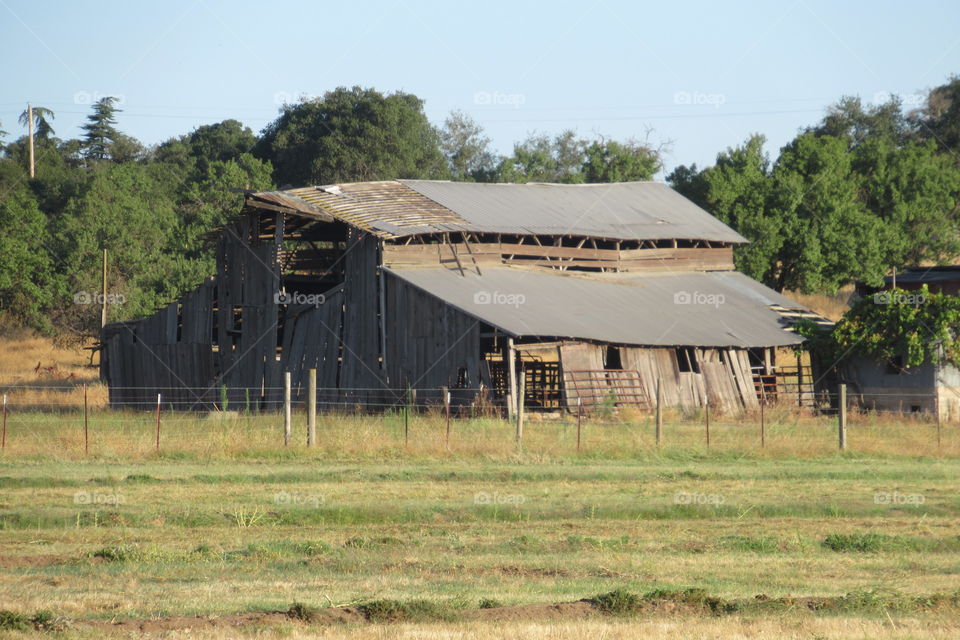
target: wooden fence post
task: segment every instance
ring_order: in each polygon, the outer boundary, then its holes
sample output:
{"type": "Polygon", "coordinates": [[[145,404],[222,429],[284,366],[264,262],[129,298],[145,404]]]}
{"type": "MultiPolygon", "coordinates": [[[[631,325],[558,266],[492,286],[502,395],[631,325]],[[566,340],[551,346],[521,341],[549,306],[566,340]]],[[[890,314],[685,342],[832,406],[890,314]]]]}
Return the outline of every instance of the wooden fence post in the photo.
{"type": "Polygon", "coordinates": [[[662,435],[662,395],[661,380],[658,376],[656,387],[656,443],[658,447],[661,445],[662,435]]]}
{"type": "Polygon", "coordinates": [[[316,368],[310,368],[308,374],[308,395],[307,416],[308,420],[307,439],[307,443],[308,447],[314,447],[316,442],[316,411],[317,387],[316,368]]]}
{"type": "Polygon", "coordinates": [[[797,355],[796,362],[797,360],[797,387],[798,407],[802,408],[803,404],[802,399],[802,361],[800,355],[797,355]]]}
{"type": "Polygon", "coordinates": [[[525,413],[525,374],[521,368],[521,374],[518,380],[517,411],[516,434],[516,442],[518,449],[522,450],[522,444],[525,413]]]}
{"type": "Polygon", "coordinates": [[[760,406],[760,427],[761,447],[765,449],[765,404],[761,399],[760,406]]]}
{"type": "Polygon", "coordinates": [[[411,395],[411,391],[409,385],[407,385],[404,400],[404,438],[405,448],[409,442],[409,414],[411,395]]]}
{"type": "Polygon", "coordinates": [[[507,368],[507,380],[509,385],[507,402],[508,416],[508,420],[512,420],[516,417],[517,399],[517,379],[515,367],[515,351],[513,338],[507,338],[507,356],[505,364],[507,368]]]}
{"type": "Polygon", "coordinates": [[[445,411],[446,428],[445,435],[445,444],[448,450],[449,449],[450,443],[451,421],[450,393],[447,387],[441,387],[442,391],[445,411]]]}
{"type": "Polygon", "coordinates": [[[88,423],[88,388],[85,382],[83,386],[84,402],[84,435],[85,455],[89,455],[89,446],[88,423]]]}
{"type": "Polygon", "coordinates": [[[161,394],[159,393],[157,394],[156,415],[156,450],[159,451],[160,449],[161,417],[161,394]]]}
{"type": "Polygon", "coordinates": [[[940,405],[939,391],[936,392],[935,401],[936,425],[937,447],[939,452],[941,448],[941,434],[942,420],[940,410],[941,406],[940,405]]]}
{"type": "Polygon", "coordinates": [[[583,415],[582,406],[582,399],[578,395],[577,400],[577,451],[579,452],[581,449],[581,433],[582,413],[583,415]]]}
{"type": "Polygon", "coordinates": [[[284,371],[284,446],[289,447],[292,436],[292,384],[290,371],[284,371]]]}
{"type": "Polygon", "coordinates": [[[708,400],[705,405],[705,425],[706,445],[709,450],[710,447],[710,405],[708,400]]]}
{"type": "Polygon", "coordinates": [[[0,449],[5,449],[6,436],[7,430],[7,425],[8,399],[7,394],[3,394],[3,407],[2,430],[2,436],[0,436],[0,449]]]}
{"type": "Polygon", "coordinates": [[[846,419],[847,415],[846,398],[846,384],[839,384],[839,391],[838,433],[839,441],[839,449],[842,451],[846,450],[846,419]]]}

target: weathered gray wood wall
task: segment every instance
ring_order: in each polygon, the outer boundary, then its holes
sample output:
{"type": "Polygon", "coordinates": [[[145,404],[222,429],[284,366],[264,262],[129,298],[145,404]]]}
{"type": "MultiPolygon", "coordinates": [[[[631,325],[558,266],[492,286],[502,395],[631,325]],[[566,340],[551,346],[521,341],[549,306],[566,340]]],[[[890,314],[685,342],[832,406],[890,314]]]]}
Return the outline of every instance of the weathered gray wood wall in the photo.
{"type": "Polygon", "coordinates": [[[388,395],[379,356],[380,350],[379,344],[380,338],[378,266],[380,241],[374,236],[352,227],[347,231],[347,248],[343,258],[344,268],[343,306],[344,310],[342,360],[339,383],[341,398],[345,406],[357,404],[362,406],[382,404],[388,395]]]}
{"type": "MultiPolygon", "coordinates": [[[[692,350],[700,372],[680,370],[675,348],[620,347],[621,367],[639,372],[649,406],[654,406],[657,385],[659,380],[663,405],[667,407],[695,408],[704,406],[708,401],[715,410],[726,413],[759,407],[759,403],[747,350],[729,349],[696,348],[692,350]]],[[[603,346],[589,343],[564,343],[560,348],[562,369],[567,370],[594,370],[603,368],[603,346]]],[[[565,384],[564,397],[569,410],[576,411],[577,391],[565,384]]],[[[584,395],[599,396],[598,389],[584,390],[584,395]]]]}
{"type": "MultiPolygon", "coordinates": [[[[394,276],[387,273],[385,277],[387,318],[386,333],[386,359],[390,385],[395,391],[395,397],[401,398],[407,386],[420,390],[436,390],[443,386],[455,387],[461,369],[465,369],[468,387],[477,389],[481,381],[489,386],[490,381],[483,378],[480,357],[480,324],[477,320],[394,276]]],[[[418,399],[440,398],[436,392],[418,391],[418,399]]]]}

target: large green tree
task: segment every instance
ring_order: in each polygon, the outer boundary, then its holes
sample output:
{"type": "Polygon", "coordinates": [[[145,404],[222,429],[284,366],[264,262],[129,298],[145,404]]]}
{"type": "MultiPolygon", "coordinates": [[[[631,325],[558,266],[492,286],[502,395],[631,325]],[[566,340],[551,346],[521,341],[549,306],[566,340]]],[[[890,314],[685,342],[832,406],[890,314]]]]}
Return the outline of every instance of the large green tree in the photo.
{"type": "Polygon", "coordinates": [[[381,180],[403,178],[435,178],[447,176],[446,164],[439,145],[439,135],[424,113],[422,100],[411,94],[400,92],[384,94],[372,89],[342,87],[326,93],[324,97],[283,106],[280,117],[265,128],[255,150],[255,156],[273,163],[274,181],[281,186],[298,186],[353,181],[381,180]]]}
{"type": "Polygon", "coordinates": [[[948,82],[930,91],[924,105],[915,113],[911,115],[911,120],[916,127],[918,136],[935,142],[939,150],[952,156],[956,162],[960,163],[960,76],[954,75],[949,78],[948,82]]]}
{"type": "Polygon", "coordinates": [[[120,110],[116,105],[118,101],[115,97],[107,96],[102,98],[93,104],[93,113],[88,116],[88,122],[81,126],[84,131],[83,144],[83,153],[86,158],[94,160],[106,160],[111,158],[111,148],[113,144],[119,137],[119,131],[115,128],[116,122],[116,115],[120,110]]]}
{"type": "Polygon", "coordinates": [[[575,183],[633,181],[650,180],[661,167],[660,151],[646,144],[631,140],[624,142],[602,139],[592,140],[581,138],[572,130],[565,130],[553,137],[543,134],[534,134],[521,143],[515,145],[512,155],[501,160],[498,170],[497,179],[503,182],[523,183],[532,182],[575,183]]]}
{"type": "Polygon", "coordinates": [[[53,328],[44,310],[52,305],[55,297],[60,291],[60,282],[55,275],[48,246],[49,240],[45,219],[29,189],[22,184],[0,197],[0,249],[0,313],[17,322],[48,331],[53,328]]]}
{"type": "Polygon", "coordinates": [[[159,305],[175,298],[185,287],[184,270],[190,270],[175,243],[178,221],[175,202],[163,182],[162,167],[128,163],[122,164],[104,163],[97,166],[84,193],[68,202],[55,232],[56,249],[64,275],[70,279],[71,296],[77,295],[80,304],[73,306],[71,323],[92,330],[96,325],[96,310],[85,304],[83,294],[99,291],[100,270],[102,250],[108,249],[110,265],[110,292],[124,302],[111,309],[111,319],[135,318],[152,313],[159,305]]]}
{"type": "Polygon", "coordinates": [[[582,169],[585,161],[588,141],[577,136],[573,130],[564,130],[558,135],[551,137],[545,134],[533,134],[524,141],[515,145],[512,155],[501,160],[498,172],[498,180],[502,182],[518,183],[537,182],[578,183],[584,182],[582,169]]]}
{"type": "Polygon", "coordinates": [[[447,160],[449,172],[453,180],[486,182],[494,178],[498,159],[490,149],[490,140],[484,133],[482,127],[462,111],[453,111],[445,121],[440,131],[440,140],[441,148],[447,160]]]}
{"type": "Polygon", "coordinates": [[[598,140],[590,143],[585,150],[585,158],[582,168],[584,181],[590,183],[602,183],[651,180],[661,166],[660,152],[647,145],[631,140],[620,142],[613,140],[598,140]]]}
{"type": "Polygon", "coordinates": [[[763,153],[764,138],[755,135],[742,146],[719,155],[715,166],[703,170],[680,166],[668,178],[678,190],[741,232],[752,244],[734,251],[738,268],[776,288],[798,289],[807,292],[831,292],[853,279],[877,282],[890,268],[947,262],[960,255],[958,208],[960,201],[960,174],[952,156],[940,151],[937,144],[917,136],[897,100],[867,108],[858,99],[845,98],[829,109],[824,119],[785,146],[772,166],[763,153]]]}

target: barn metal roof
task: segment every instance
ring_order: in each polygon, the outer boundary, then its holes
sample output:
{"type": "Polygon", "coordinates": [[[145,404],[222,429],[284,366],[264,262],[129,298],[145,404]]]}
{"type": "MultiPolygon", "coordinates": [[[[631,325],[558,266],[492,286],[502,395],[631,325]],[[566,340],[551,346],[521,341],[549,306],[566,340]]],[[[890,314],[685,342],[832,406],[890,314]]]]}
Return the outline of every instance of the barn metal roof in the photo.
{"type": "Polygon", "coordinates": [[[482,275],[469,271],[428,268],[391,268],[387,271],[454,307],[515,337],[532,336],[580,339],[647,346],[766,347],[803,343],[803,338],[788,330],[788,321],[771,307],[806,310],[795,302],[737,272],[688,272],[630,273],[578,275],[504,266],[483,268],[482,275]]]}
{"type": "Polygon", "coordinates": [[[746,239],[665,184],[656,182],[566,185],[562,184],[496,184],[417,180],[400,180],[344,184],[250,194],[254,201],[297,203],[305,213],[323,213],[384,238],[396,238],[429,233],[454,232],[588,236],[622,240],[687,239],[746,244],[746,239]]]}

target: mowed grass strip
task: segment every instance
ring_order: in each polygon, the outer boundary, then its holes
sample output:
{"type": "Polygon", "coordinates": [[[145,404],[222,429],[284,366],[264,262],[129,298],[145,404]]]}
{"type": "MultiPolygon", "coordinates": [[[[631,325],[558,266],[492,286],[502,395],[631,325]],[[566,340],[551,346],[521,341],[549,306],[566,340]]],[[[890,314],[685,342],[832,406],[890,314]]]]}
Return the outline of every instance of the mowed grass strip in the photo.
{"type": "Polygon", "coordinates": [[[47,609],[75,619],[221,614],[245,611],[284,611],[295,601],[314,607],[365,602],[456,601],[513,605],[574,601],[620,588],[636,594],[696,588],[722,599],[825,597],[892,590],[912,596],[953,592],[960,572],[960,468],[952,459],[878,458],[774,459],[701,454],[693,458],[650,456],[643,459],[478,460],[422,459],[412,462],[392,460],[131,460],[79,462],[43,459],[6,461],[0,470],[0,608],[29,612],[47,609]]]}

